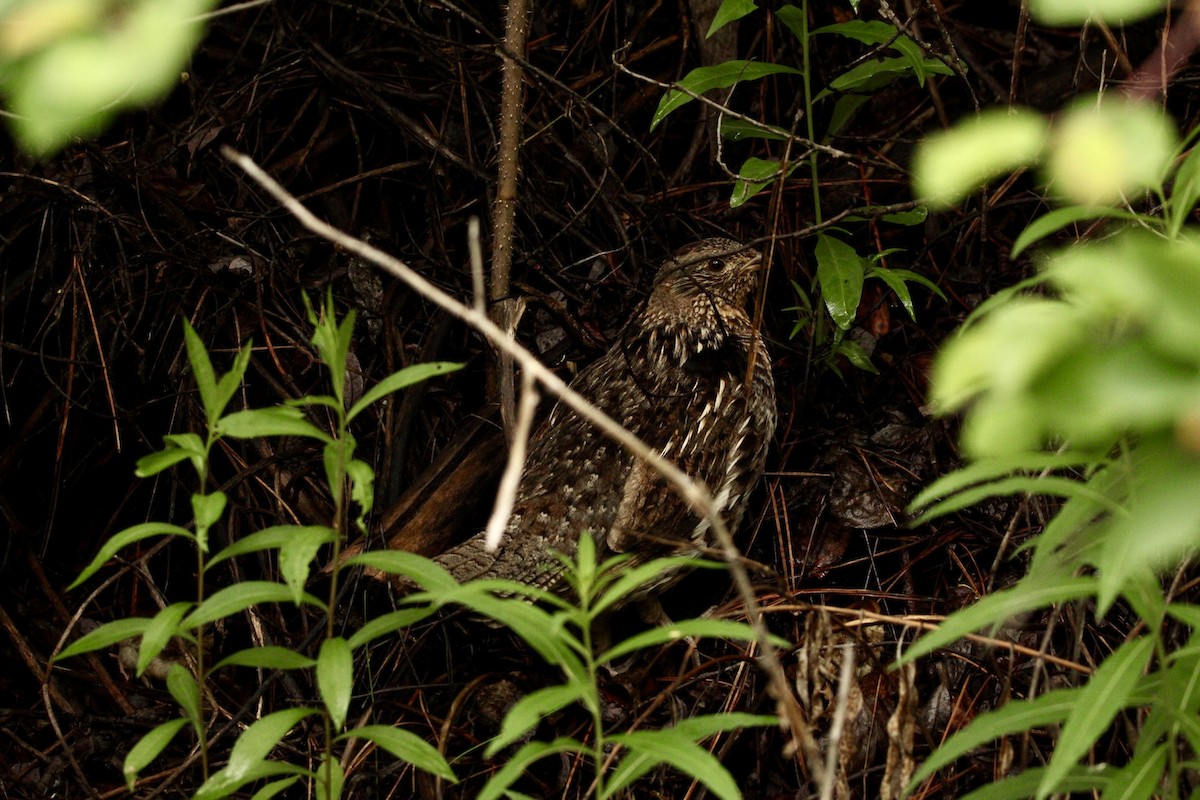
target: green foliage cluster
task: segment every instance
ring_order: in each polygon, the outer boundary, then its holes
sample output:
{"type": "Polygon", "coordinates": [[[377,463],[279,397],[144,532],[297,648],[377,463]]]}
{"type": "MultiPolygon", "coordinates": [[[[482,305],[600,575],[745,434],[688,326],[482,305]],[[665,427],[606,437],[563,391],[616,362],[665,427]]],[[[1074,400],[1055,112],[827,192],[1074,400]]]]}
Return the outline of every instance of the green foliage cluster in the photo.
{"type": "MultiPolygon", "coordinates": [[[[941,413],[963,412],[962,444],[975,463],[936,482],[913,502],[925,520],[997,495],[1025,493],[1064,497],[1062,508],[1033,541],[1029,572],[1019,583],[949,617],[938,631],[919,640],[903,657],[909,662],[976,630],[1055,604],[1092,600],[1101,618],[1120,599],[1141,619],[1140,631],[1115,648],[1080,687],[1058,688],[981,715],[943,744],[914,776],[911,788],[974,747],[998,737],[1061,724],[1055,749],[1047,764],[975,791],[972,798],[1038,797],[1080,791],[1107,798],[1178,797],[1183,775],[1200,765],[1200,606],[1174,601],[1160,583],[1158,571],[1192,555],[1200,538],[1200,321],[1200,230],[1188,222],[1200,195],[1200,148],[1192,148],[1200,129],[1180,141],[1169,118],[1156,107],[1103,95],[1074,105],[1051,122],[1031,111],[990,111],[925,141],[914,165],[917,191],[945,206],[991,177],[1019,168],[1036,168],[1061,205],[1033,222],[1016,243],[1017,252],[1078,221],[1107,221],[1104,238],[1050,251],[1040,262],[1039,275],[986,301],[944,346],[935,364],[932,397],[941,413]],[[1127,764],[1095,770],[1079,763],[1126,709],[1141,710],[1127,764]],[[1181,646],[1172,644],[1179,628],[1190,632],[1181,646]],[[1148,195],[1153,213],[1136,210],[1148,195]]],[[[1045,0],[1046,21],[1074,20],[1084,3],[1045,0]]],[[[1114,1],[1104,6],[1119,18],[1147,5],[1114,1]]]]}
{"type": "MultiPolygon", "coordinates": [[[[735,209],[771,185],[785,180],[798,168],[806,165],[811,177],[816,223],[822,222],[819,165],[823,149],[880,90],[900,79],[913,78],[923,87],[929,75],[954,73],[942,60],[929,57],[913,39],[887,22],[855,19],[810,30],[807,0],[799,5],[784,4],[769,12],[796,39],[801,62],[798,66],[739,60],[693,69],[662,97],[650,124],[652,129],[676,110],[707,91],[725,89],[773,75],[798,75],[802,81],[805,154],[791,156],[797,133],[775,124],[722,115],[719,133],[727,141],[759,140],[763,143],[784,142],[782,157],[747,156],[737,171],[729,205],[735,209]],[[811,82],[814,43],[827,36],[843,37],[869,48],[862,59],[816,92],[811,82]],[[823,102],[832,101],[824,131],[816,130],[816,110],[823,102]]],[[[884,259],[900,251],[893,249],[865,256],[852,245],[853,233],[845,227],[831,227],[817,234],[814,254],[817,266],[814,285],[806,288],[793,281],[798,303],[788,310],[798,313],[792,336],[812,326],[814,343],[824,365],[836,371],[839,355],[862,370],[876,371],[866,350],[847,335],[854,323],[866,280],[880,280],[894,292],[911,318],[916,318],[909,284],[919,284],[945,298],[939,287],[914,271],[883,266],[884,259]],[[826,313],[818,313],[811,298],[818,290],[826,313]]],[[[754,0],[723,0],[706,35],[758,10],[754,0]]],[[[927,218],[924,208],[908,211],[871,214],[886,224],[919,225],[927,218]]],[[[867,217],[848,217],[847,223],[865,222],[867,217]]]]}
{"type": "Polygon", "coordinates": [[[619,557],[598,565],[591,536],[581,535],[577,562],[566,562],[566,575],[577,596],[570,600],[512,581],[483,580],[460,584],[435,562],[400,551],[365,552],[343,561],[337,554],[348,530],[364,533],[373,503],[373,475],[369,465],[357,458],[350,423],[377,401],[412,384],[459,368],[450,362],[415,365],[390,375],[351,404],[344,393],[354,314],[338,322],[330,298],[318,313],[308,304],[315,349],[329,373],[330,395],[309,395],[277,407],[226,412],[242,381],[251,357],[250,342],[237,353],[229,372],[218,376],[197,333],[184,321],[188,356],[206,418],[205,432],[166,435],[164,448],[139,460],[137,475],[147,478],[186,461],[195,469],[198,489],[192,496],[193,528],[155,521],[137,525],[111,536],[71,587],[89,579],[126,546],[154,537],[176,537],[193,544],[197,561],[196,599],[171,603],[153,617],[116,619],[79,638],[57,656],[58,660],[137,639],[137,673],[141,676],[172,640],[188,642],[195,668],[173,662],[165,682],[183,715],[152,728],[128,753],[123,770],[132,791],[140,773],[186,728],[199,740],[203,781],[194,796],[200,800],[218,800],[257,782],[256,800],[272,797],[302,779],[311,795],[328,800],[341,796],[344,778],[333,746],[356,739],[366,740],[395,757],[452,782],[456,776],[445,757],[416,734],[386,724],[347,725],[354,685],[355,654],[380,637],[397,634],[448,604],[458,604],[511,628],[543,659],[562,670],[564,682],[532,693],[515,704],[484,753],[489,759],[529,736],[545,716],[576,702],[590,713],[593,733],[587,743],[564,736],[549,742],[527,741],[508,756],[478,797],[502,797],[531,764],[553,754],[576,753],[594,765],[594,796],[604,799],[625,791],[650,771],[665,764],[694,777],[723,800],[741,797],[732,775],[698,742],[716,734],[750,726],[775,726],[776,717],[736,713],[694,717],[662,730],[606,731],[599,688],[601,666],[634,652],[689,637],[707,636],[754,642],[753,627],[733,621],[693,619],[649,629],[597,653],[593,633],[598,619],[634,590],[688,558],[662,558],[631,568],[619,557]],[[326,479],[335,510],[329,524],[277,525],[238,538],[216,553],[210,551],[211,534],[226,509],[225,493],[209,489],[211,449],[222,439],[249,439],[272,436],[305,437],[321,444],[326,479]],[[221,769],[209,773],[206,686],[220,670],[237,669],[311,671],[321,703],[269,712],[242,730],[221,769]],[[327,628],[314,656],[282,646],[251,647],[207,664],[205,627],[266,603],[291,603],[323,612],[327,628]],[[408,596],[404,607],[369,618],[348,636],[337,635],[333,623],[339,576],[361,565],[410,579],[425,590],[408,596]],[[229,558],[273,551],[281,580],[242,581],[207,594],[206,576],[229,558]],[[322,720],[324,748],[307,766],[269,758],[296,725],[314,716],[322,720]],[[335,565],[326,599],[318,598],[306,590],[319,554],[335,565]],[[334,422],[332,434],[306,420],[305,408],[323,408],[334,422]]]}
{"type": "Polygon", "coordinates": [[[6,99],[12,131],[23,148],[36,155],[49,155],[76,137],[97,134],[119,111],[146,106],[166,95],[179,82],[181,72],[204,33],[204,16],[219,4],[216,0],[0,0],[0,91],[6,99]]]}

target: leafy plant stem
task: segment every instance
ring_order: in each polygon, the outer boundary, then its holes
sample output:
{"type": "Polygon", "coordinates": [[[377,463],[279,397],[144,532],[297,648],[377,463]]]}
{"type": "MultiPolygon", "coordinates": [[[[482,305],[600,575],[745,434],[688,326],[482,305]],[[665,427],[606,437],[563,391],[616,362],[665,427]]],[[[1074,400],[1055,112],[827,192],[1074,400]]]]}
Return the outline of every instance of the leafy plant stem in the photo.
{"type": "MultiPolygon", "coordinates": [[[[809,142],[815,142],[815,128],[813,112],[813,99],[811,77],[811,38],[809,32],[809,15],[808,0],[802,0],[800,21],[802,34],[800,38],[802,53],[802,68],[805,111],[805,121],[809,142]]],[[[818,158],[817,151],[814,147],[809,154],[811,177],[811,190],[813,194],[814,223],[819,225],[822,221],[820,190],[818,175],[818,158]]]]}

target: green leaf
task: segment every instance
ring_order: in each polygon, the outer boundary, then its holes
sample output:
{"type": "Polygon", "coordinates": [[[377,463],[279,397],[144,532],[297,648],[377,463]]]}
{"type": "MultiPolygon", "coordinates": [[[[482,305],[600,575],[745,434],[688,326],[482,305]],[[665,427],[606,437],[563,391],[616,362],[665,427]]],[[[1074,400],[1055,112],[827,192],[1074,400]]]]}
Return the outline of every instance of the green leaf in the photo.
{"type": "Polygon", "coordinates": [[[227,504],[227,497],[224,492],[216,490],[208,494],[194,493],[191,497],[191,503],[196,526],[196,540],[202,552],[207,552],[208,531],[220,518],[227,504]]]}
{"type": "MultiPolygon", "coordinates": [[[[216,3],[212,0],[180,0],[169,3],[145,2],[126,4],[119,14],[104,13],[112,9],[101,4],[83,4],[100,8],[104,18],[82,30],[68,30],[48,41],[35,42],[15,65],[6,65],[2,74],[10,121],[21,147],[37,156],[48,156],[78,136],[91,136],[99,132],[117,112],[146,105],[166,95],[177,83],[187,61],[204,32],[204,16],[216,3]]],[[[31,3],[27,8],[45,7],[44,13],[61,13],[61,4],[31,3]]]]}
{"type": "Polygon", "coordinates": [[[846,358],[855,368],[878,375],[879,371],[871,361],[867,352],[857,341],[846,339],[838,342],[833,352],[846,358]]]}
{"type": "MultiPolygon", "coordinates": [[[[689,619],[640,632],[620,642],[597,657],[596,661],[602,664],[611,662],[637,650],[678,641],[687,637],[704,637],[749,642],[757,641],[756,633],[749,624],[732,620],[710,619],[689,619]]],[[[774,647],[786,648],[791,645],[786,639],[772,634],[769,639],[774,647]]]]}
{"type": "Polygon", "coordinates": [[[1075,710],[1083,688],[1065,688],[1051,691],[1032,700],[1011,700],[996,709],[978,715],[966,726],[941,743],[914,773],[905,794],[911,794],[921,782],[939,770],[983,744],[1001,737],[1059,724],[1075,710]]]}
{"type": "Polygon", "coordinates": [[[110,646],[142,635],[151,620],[147,618],[136,617],[115,620],[106,623],[81,637],[55,656],[53,660],[57,661],[110,646]]]}
{"type": "Polygon", "coordinates": [[[170,640],[176,635],[180,635],[179,622],[194,604],[190,602],[178,602],[165,607],[149,621],[145,628],[139,650],[136,672],[138,678],[142,676],[152,661],[159,655],[170,640]]]}
{"type": "Polygon", "coordinates": [[[715,33],[728,24],[750,14],[757,8],[753,0],[723,0],[716,13],[705,35],[706,38],[711,38],[715,33]]]}
{"type": "Polygon", "coordinates": [[[336,737],[335,742],[359,737],[371,742],[397,758],[427,772],[452,782],[457,782],[457,778],[442,754],[438,750],[416,735],[408,731],[386,725],[366,725],[346,732],[336,737]]]}
{"type": "Polygon", "coordinates": [[[355,524],[364,535],[368,532],[367,516],[373,507],[374,495],[373,489],[375,474],[370,464],[358,459],[351,459],[346,465],[346,474],[350,481],[351,493],[351,498],[356,505],[358,511],[355,517],[355,524]]]}
{"type": "Polygon", "coordinates": [[[319,713],[316,709],[302,707],[282,710],[265,715],[250,725],[239,735],[230,752],[228,763],[222,771],[226,773],[226,779],[237,780],[247,775],[253,767],[261,763],[287,733],[303,719],[319,713]]]}
{"type": "Polygon", "coordinates": [[[722,800],[740,800],[741,794],[732,776],[713,755],[679,731],[669,728],[655,731],[638,731],[610,736],[610,740],[629,749],[629,754],[625,757],[607,785],[605,797],[610,797],[629,786],[631,778],[644,773],[644,766],[667,763],[683,774],[698,780],[722,800]]]}
{"type": "Polygon", "coordinates": [[[579,742],[568,737],[560,737],[550,742],[529,742],[522,746],[489,780],[477,796],[477,800],[496,800],[504,795],[509,786],[521,777],[533,763],[547,756],[563,753],[588,754],[591,750],[579,742]]]}
{"type": "Polygon", "coordinates": [[[309,526],[291,525],[280,525],[266,528],[234,541],[209,559],[205,566],[206,571],[221,562],[230,558],[262,550],[282,548],[294,542],[306,542],[315,541],[322,544],[336,541],[337,532],[328,526],[316,525],[309,526]]]}
{"type": "Polygon", "coordinates": [[[1031,111],[992,110],[972,117],[947,131],[930,134],[918,147],[913,168],[915,190],[918,197],[927,198],[931,206],[948,207],[993,178],[1032,164],[1037,160],[1047,137],[1046,123],[1042,116],[1031,111]]]}
{"type": "Polygon", "coordinates": [[[452,590],[459,585],[445,569],[430,559],[411,553],[395,550],[365,552],[347,559],[343,566],[360,565],[392,575],[398,575],[410,579],[432,592],[452,590]]]}
{"type": "Polygon", "coordinates": [[[1175,174],[1169,204],[1169,212],[1172,224],[1171,229],[1172,238],[1177,234],[1200,200],[1200,145],[1190,150],[1175,174]]]}
{"type": "Polygon", "coordinates": [[[896,79],[912,73],[923,87],[926,73],[952,75],[953,71],[938,59],[923,59],[919,61],[919,68],[914,70],[909,57],[886,57],[879,59],[870,59],[831,80],[828,88],[818,93],[813,100],[817,100],[836,92],[877,91],[896,79]]]}
{"type": "Polygon", "coordinates": [[[1147,636],[1125,642],[1101,663],[1083,688],[1077,705],[1065,723],[1037,791],[1039,800],[1058,790],[1060,782],[1105,731],[1116,715],[1127,703],[1153,653],[1155,638],[1147,636]]]}
{"type": "Polygon", "coordinates": [[[1080,222],[1105,218],[1135,221],[1139,219],[1139,215],[1118,208],[1073,205],[1052,210],[1034,220],[1014,241],[1009,257],[1015,259],[1027,248],[1048,236],[1070,225],[1080,222]]]}
{"type": "Polygon", "coordinates": [[[351,408],[346,419],[351,420],[371,405],[387,395],[433,377],[461,369],[465,365],[455,362],[432,362],[412,365],[391,374],[378,383],[363,395],[351,408]]]}
{"type": "Polygon", "coordinates": [[[128,790],[133,791],[138,774],[155,759],[188,723],[188,719],[178,718],[160,724],[141,737],[127,755],[124,762],[123,770],[128,790]]]}
{"type": "Polygon", "coordinates": [[[934,283],[920,274],[906,269],[884,268],[873,266],[866,271],[866,278],[878,278],[888,285],[901,301],[911,319],[916,320],[915,313],[915,308],[907,286],[908,282],[917,283],[930,289],[944,300],[948,300],[943,291],[934,283]]]}
{"type": "Polygon", "coordinates": [[[206,413],[207,422],[210,427],[215,424],[225,407],[218,403],[217,377],[206,349],[201,339],[188,320],[184,317],[183,321],[186,349],[192,373],[200,395],[202,405],[206,413]]]}
{"type": "Polygon", "coordinates": [[[309,770],[297,765],[261,760],[237,772],[236,776],[230,770],[228,766],[215,773],[197,790],[192,800],[219,800],[233,794],[247,784],[284,774],[293,775],[303,778],[313,777],[309,770]]]}
{"type": "Polygon", "coordinates": [[[743,164],[739,170],[730,201],[731,208],[739,207],[776,179],[788,177],[799,166],[801,162],[791,162],[784,172],[780,161],[750,157],[743,164]]]}
{"type": "Polygon", "coordinates": [[[340,761],[335,758],[330,758],[330,754],[326,752],[323,756],[315,774],[316,794],[318,800],[338,800],[341,796],[344,786],[345,776],[340,761]]]}
{"type": "Polygon", "coordinates": [[[1047,181],[1057,193],[1064,193],[1072,202],[1085,205],[1121,204],[1143,191],[1161,186],[1179,142],[1173,124],[1165,113],[1152,105],[1124,98],[1115,93],[1105,95],[1100,103],[1094,98],[1079,100],[1056,118],[1051,142],[1052,148],[1045,165],[1047,181]]]}
{"type": "Polygon", "coordinates": [[[789,137],[789,132],[785,129],[759,122],[731,117],[722,116],[720,124],[720,136],[729,141],[742,141],[748,139],[758,139],[778,141],[786,141],[789,137]]]}
{"type": "Polygon", "coordinates": [[[994,625],[1000,624],[1017,615],[1053,604],[1066,602],[1093,595],[1097,585],[1096,579],[1091,577],[1064,577],[1057,581],[1032,582],[1027,579],[1013,587],[984,597],[974,604],[954,613],[943,621],[938,628],[917,640],[898,661],[897,665],[907,663],[961,638],[969,633],[994,625]]]}
{"type": "Polygon", "coordinates": [[[870,263],[854,251],[853,247],[827,234],[818,234],[815,252],[817,263],[817,277],[824,301],[832,319],[841,330],[848,330],[853,324],[861,297],[865,273],[870,263]]]}
{"type": "Polygon", "coordinates": [[[167,674],[166,683],[168,690],[172,697],[181,708],[198,736],[203,735],[204,723],[200,692],[200,687],[192,673],[180,663],[176,662],[171,665],[167,674]]]}
{"type": "Polygon", "coordinates": [[[109,538],[92,561],[67,588],[68,591],[75,588],[84,582],[103,566],[118,552],[129,545],[147,538],[160,535],[181,536],[195,541],[195,538],[191,532],[179,526],[160,522],[149,522],[132,526],[121,531],[109,538]]]}
{"type": "MultiPolygon", "coordinates": [[[[282,603],[291,601],[292,593],[289,587],[280,583],[268,581],[245,581],[217,591],[208,598],[186,618],[183,624],[193,629],[205,624],[236,614],[254,605],[271,602],[282,603]]],[[[305,592],[301,599],[305,603],[324,609],[326,605],[317,598],[305,592]]]]}
{"type": "MultiPolygon", "coordinates": [[[[1032,797],[1044,772],[1044,768],[1031,768],[1014,777],[988,784],[958,799],[959,800],[1013,800],[1017,798],[1032,797]]],[[[1103,790],[1110,782],[1110,774],[1103,766],[1094,768],[1076,768],[1071,771],[1061,784],[1066,793],[1090,793],[1103,790]]]]}
{"type": "Polygon", "coordinates": [[[340,636],[324,639],[320,648],[316,673],[318,689],[332,720],[335,730],[341,730],[344,726],[353,690],[353,661],[352,650],[348,642],[340,636]]]}
{"type": "Polygon", "coordinates": [[[827,141],[831,138],[837,136],[851,119],[859,108],[874,98],[875,94],[863,94],[852,93],[845,94],[838,98],[830,115],[828,126],[826,132],[825,140],[827,141]]]}
{"type": "Polygon", "coordinates": [[[578,685],[566,684],[546,687],[524,696],[511,706],[506,713],[500,730],[496,737],[489,742],[484,753],[485,758],[493,758],[499,751],[520,739],[535,728],[544,718],[575,702],[586,702],[587,698],[582,694],[578,685]]]}
{"type": "Polygon", "coordinates": [[[310,438],[326,443],[333,441],[328,434],[307,421],[301,409],[289,406],[275,406],[266,408],[237,411],[221,418],[215,427],[219,435],[232,438],[243,439],[274,436],[294,436],[310,438]]]}
{"type": "Polygon", "coordinates": [[[799,70],[784,65],[738,60],[731,60],[721,64],[693,69],[677,83],[682,88],[669,90],[660,101],[651,122],[650,129],[653,130],[670,113],[693,100],[696,95],[701,95],[710,90],[730,87],[739,82],[759,79],[774,74],[800,74],[799,70]]]}
{"type": "Polygon", "coordinates": [[[1050,475],[1041,477],[1017,476],[1001,479],[966,489],[936,504],[910,523],[913,528],[923,524],[934,518],[976,505],[987,498],[1018,494],[1072,497],[1084,497],[1096,503],[1114,508],[1111,500],[1089,488],[1086,484],[1073,479],[1050,475]]]}
{"type": "Polygon", "coordinates": [[[595,614],[599,614],[625,599],[639,587],[658,579],[665,573],[683,568],[724,569],[724,563],[702,560],[689,556],[664,556],[621,571],[613,582],[604,589],[600,598],[590,609],[595,614]]]}
{"type": "MultiPolygon", "coordinates": [[[[135,474],[138,478],[146,478],[158,474],[182,461],[195,457],[193,453],[178,447],[168,447],[163,450],[148,454],[138,459],[135,474]]],[[[203,445],[201,445],[201,457],[203,457],[203,445]]]]}
{"type": "Polygon", "coordinates": [[[256,792],[251,798],[251,800],[270,800],[299,780],[299,776],[293,776],[266,784],[256,792]]]}
{"type": "Polygon", "coordinates": [[[856,19],[819,28],[813,31],[813,35],[833,33],[874,46],[881,45],[885,43],[902,54],[922,87],[926,78],[925,59],[919,44],[887,22],[856,19]]]}
{"type": "Polygon", "coordinates": [[[315,666],[317,661],[287,648],[279,646],[260,646],[243,649],[227,656],[212,667],[210,673],[226,667],[235,666],[271,669],[300,669],[315,666]]]}
{"type": "Polygon", "coordinates": [[[1123,768],[1116,770],[1102,796],[1102,800],[1146,800],[1156,793],[1166,768],[1168,745],[1164,742],[1151,746],[1143,739],[1139,739],[1134,758],[1123,768]]]}
{"type": "Polygon", "coordinates": [[[404,608],[372,618],[355,631],[349,640],[351,647],[356,649],[380,637],[394,633],[432,615],[438,608],[434,605],[404,608]]]}
{"type": "Polygon", "coordinates": [[[1160,12],[1163,7],[1163,0],[1029,0],[1029,11],[1032,17],[1041,24],[1052,26],[1077,27],[1083,25],[1093,18],[1115,24],[1132,23],[1141,18],[1160,12]]]}

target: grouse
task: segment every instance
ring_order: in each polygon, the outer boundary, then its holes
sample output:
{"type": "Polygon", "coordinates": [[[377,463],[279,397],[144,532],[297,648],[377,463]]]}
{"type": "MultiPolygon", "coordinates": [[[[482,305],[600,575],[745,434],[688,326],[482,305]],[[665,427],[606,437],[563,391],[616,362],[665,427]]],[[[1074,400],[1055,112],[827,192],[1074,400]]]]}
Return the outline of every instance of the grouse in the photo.
{"type": "MultiPolygon", "coordinates": [[[[743,516],[749,492],[760,476],[776,423],[774,380],[764,341],[746,311],[761,264],[761,254],[729,239],[711,238],[681,248],[658,269],[648,300],[626,325],[609,351],[577,375],[571,387],[710,490],[721,518],[734,531],[743,516]]],[[[630,554],[635,564],[668,553],[694,553],[714,545],[710,522],[699,517],[659,474],[561,403],[533,435],[510,521],[498,550],[488,553],[481,533],[434,559],[460,582],[481,577],[509,579],[560,592],[562,565],[553,552],[574,558],[579,535],[592,535],[600,560],[614,554],[630,554]]],[[[639,597],[670,584],[681,575],[677,571],[638,591],[639,597]]]]}

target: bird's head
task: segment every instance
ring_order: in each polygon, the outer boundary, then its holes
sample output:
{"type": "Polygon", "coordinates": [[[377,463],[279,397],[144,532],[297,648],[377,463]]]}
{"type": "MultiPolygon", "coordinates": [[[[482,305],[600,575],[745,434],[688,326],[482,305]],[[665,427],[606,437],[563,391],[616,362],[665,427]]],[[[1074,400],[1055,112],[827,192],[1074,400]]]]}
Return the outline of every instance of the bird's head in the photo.
{"type": "Polygon", "coordinates": [[[694,305],[698,301],[712,303],[716,305],[744,309],[754,289],[757,273],[762,265],[762,254],[758,251],[727,238],[708,238],[681,248],[660,268],[655,278],[652,295],[661,301],[670,300],[694,305]]]}

